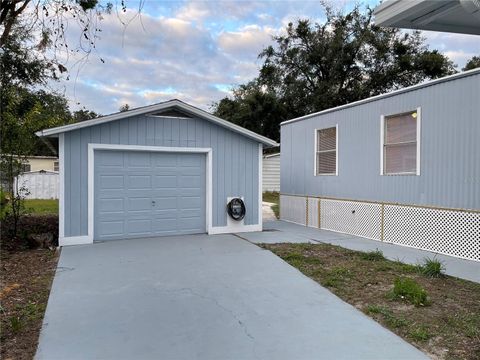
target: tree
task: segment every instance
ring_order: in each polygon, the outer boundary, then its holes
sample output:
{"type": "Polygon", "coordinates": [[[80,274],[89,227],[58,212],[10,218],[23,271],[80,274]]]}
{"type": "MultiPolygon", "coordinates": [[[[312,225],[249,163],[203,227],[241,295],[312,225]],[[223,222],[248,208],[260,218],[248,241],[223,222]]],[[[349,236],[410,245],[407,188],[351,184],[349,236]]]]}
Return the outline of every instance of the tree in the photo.
{"type": "Polygon", "coordinates": [[[119,111],[122,112],[128,111],[130,108],[129,103],[128,105],[127,103],[119,107],[119,111]]]}
{"type": "MultiPolygon", "coordinates": [[[[344,15],[325,6],[326,20],[322,25],[304,19],[287,25],[285,34],[274,37],[274,44],[264,49],[259,55],[263,60],[259,75],[252,83],[257,92],[268,94],[271,98],[275,98],[285,115],[277,117],[276,126],[283,120],[341,105],[435,78],[454,73],[455,68],[449,59],[435,50],[429,50],[419,32],[403,33],[399,29],[381,28],[375,25],[372,20],[373,11],[367,8],[363,13],[358,6],[344,15]]],[[[221,113],[228,121],[236,118],[236,107],[224,100],[220,101],[214,109],[216,114],[221,113]]],[[[234,92],[232,101],[240,105],[247,101],[247,97],[234,92]]],[[[277,138],[276,130],[261,133],[272,138],[277,138]]]]}
{"type": "Polygon", "coordinates": [[[84,108],[73,112],[72,116],[73,120],[73,122],[78,122],[93,119],[98,117],[102,115],[96,113],[96,112],[88,110],[84,108]]]}
{"type": "Polygon", "coordinates": [[[471,70],[476,68],[480,68],[480,56],[474,56],[469,60],[468,60],[464,68],[461,69],[464,71],[471,70]]]}
{"type": "Polygon", "coordinates": [[[279,100],[274,92],[270,92],[264,91],[256,82],[252,82],[241,86],[234,90],[234,95],[233,99],[225,98],[213,105],[215,110],[215,115],[228,120],[236,124],[258,133],[263,134],[267,134],[271,138],[278,141],[280,140],[278,123],[287,119],[287,112],[285,106],[279,100]]]}
{"type": "Polygon", "coordinates": [[[11,236],[16,238],[18,222],[24,208],[23,201],[27,193],[25,188],[14,179],[22,172],[22,167],[28,155],[52,155],[51,148],[45,141],[35,136],[35,132],[41,129],[70,123],[73,119],[69,109],[67,101],[64,96],[38,89],[39,86],[44,85],[49,78],[55,78],[55,67],[49,62],[24,46],[33,38],[23,27],[14,28],[16,36],[9,37],[2,45],[0,54],[0,166],[2,187],[8,192],[9,204],[7,208],[9,216],[13,225],[11,236]]]}

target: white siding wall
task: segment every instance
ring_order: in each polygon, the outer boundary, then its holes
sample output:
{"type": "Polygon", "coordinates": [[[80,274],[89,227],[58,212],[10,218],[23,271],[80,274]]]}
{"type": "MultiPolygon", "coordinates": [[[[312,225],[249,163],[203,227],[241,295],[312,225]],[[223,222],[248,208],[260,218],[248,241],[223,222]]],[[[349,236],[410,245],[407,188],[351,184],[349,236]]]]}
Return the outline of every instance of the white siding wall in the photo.
{"type": "Polygon", "coordinates": [[[273,156],[264,156],[263,163],[263,191],[275,191],[280,192],[280,154],[273,156]]]}
{"type": "Polygon", "coordinates": [[[19,188],[24,187],[27,189],[29,193],[26,197],[28,199],[58,199],[59,191],[59,174],[52,172],[31,172],[29,173],[25,173],[17,177],[18,184],[19,188]]]}

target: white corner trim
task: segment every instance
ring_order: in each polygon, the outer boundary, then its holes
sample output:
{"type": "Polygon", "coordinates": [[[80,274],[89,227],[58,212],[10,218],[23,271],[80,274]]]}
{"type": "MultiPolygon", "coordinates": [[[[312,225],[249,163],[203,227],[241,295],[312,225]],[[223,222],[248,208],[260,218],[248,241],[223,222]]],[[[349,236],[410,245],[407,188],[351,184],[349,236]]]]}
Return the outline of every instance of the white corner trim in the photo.
{"type": "Polygon", "coordinates": [[[210,233],[210,229],[212,228],[213,216],[213,210],[212,212],[213,204],[213,172],[212,174],[213,168],[212,164],[213,162],[212,150],[210,147],[207,152],[206,161],[206,227],[207,233],[210,233]]]}
{"type": "Polygon", "coordinates": [[[90,143],[88,146],[88,205],[88,233],[87,237],[91,243],[93,243],[94,227],[94,167],[95,151],[98,150],[125,151],[138,151],[161,152],[192,153],[205,153],[206,155],[206,212],[206,229],[209,234],[212,227],[212,148],[178,147],[147,146],[139,145],[105,144],[90,143]]]}
{"type": "Polygon", "coordinates": [[[313,158],[314,166],[313,165],[314,173],[314,177],[318,176],[317,175],[317,149],[318,143],[317,145],[318,137],[318,130],[320,129],[315,128],[314,131],[314,154],[313,158]]]}
{"type": "Polygon", "coordinates": [[[416,147],[417,145],[416,152],[416,174],[418,177],[421,173],[421,122],[422,116],[421,111],[421,107],[417,107],[417,129],[416,127],[417,133],[417,142],[416,147]]]}
{"type": "Polygon", "coordinates": [[[385,116],[383,115],[381,115],[380,120],[380,175],[384,175],[384,140],[385,122],[385,116]]]}
{"type": "Polygon", "coordinates": [[[221,234],[229,234],[236,233],[249,232],[253,232],[262,231],[262,224],[255,224],[251,225],[246,225],[242,226],[241,230],[235,227],[225,226],[221,226],[213,227],[209,230],[208,234],[210,235],[221,234]]]}
{"type": "Polygon", "coordinates": [[[59,135],[59,242],[60,244],[60,239],[64,238],[65,234],[65,136],[63,133],[59,135]]]}
{"type": "Polygon", "coordinates": [[[60,237],[59,240],[59,246],[68,246],[75,245],[90,244],[94,241],[88,236],[73,236],[71,237],[60,237]]]}
{"type": "Polygon", "coordinates": [[[258,145],[258,223],[262,228],[263,220],[263,210],[262,212],[263,204],[263,146],[260,142],[258,145]]]}

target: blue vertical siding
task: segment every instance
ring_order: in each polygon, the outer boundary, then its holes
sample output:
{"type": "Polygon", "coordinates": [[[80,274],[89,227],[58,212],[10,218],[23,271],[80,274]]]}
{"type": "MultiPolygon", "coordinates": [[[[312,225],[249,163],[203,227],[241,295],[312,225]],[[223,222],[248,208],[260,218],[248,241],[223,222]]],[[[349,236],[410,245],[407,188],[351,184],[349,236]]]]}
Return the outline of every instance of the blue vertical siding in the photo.
{"type": "Polygon", "coordinates": [[[298,121],[284,124],[281,128],[281,192],[286,194],[307,195],[424,205],[455,208],[480,209],[480,72],[467,76],[457,78],[367,102],[309,117],[298,121]],[[421,138],[420,142],[421,176],[410,175],[380,176],[380,116],[412,111],[421,106],[421,138]],[[314,132],[316,128],[326,128],[338,124],[338,176],[314,176],[314,132]]]}
{"type": "Polygon", "coordinates": [[[247,209],[245,225],[258,224],[258,168],[258,143],[239,134],[213,124],[205,120],[196,118],[188,119],[152,117],[141,115],[65,133],[65,236],[77,236],[86,235],[88,231],[88,175],[88,143],[167,146],[172,147],[212,147],[212,189],[212,226],[227,226],[226,199],[232,196],[244,196],[247,209]]]}

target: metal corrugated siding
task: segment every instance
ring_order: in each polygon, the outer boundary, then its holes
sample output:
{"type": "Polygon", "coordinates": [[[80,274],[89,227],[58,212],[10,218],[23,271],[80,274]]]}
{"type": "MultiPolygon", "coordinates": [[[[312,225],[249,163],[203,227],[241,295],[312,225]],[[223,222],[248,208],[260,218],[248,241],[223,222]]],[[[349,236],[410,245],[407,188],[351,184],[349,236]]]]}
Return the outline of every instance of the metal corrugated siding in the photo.
{"type": "Polygon", "coordinates": [[[282,158],[281,179],[281,192],[288,194],[323,196],[364,200],[383,201],[456,208],[480,209],[480,72],[471,75],[440,83],[355,106],[310,117],[300,121],[284,124],[281,128],[281,154],[282,158]],[[380,116],[415,110],[421,106],[421,176],[380,176],[380,116]],[[332,126],[338,124],[338,176],[314,176],[314,129],[332,126]]]}
{"type": "Polygon", "coordinates": [[[88,231],[87,186],[87,153],[88,143],[139,145],[150,145],[180,147],[212,147],[213,176],[212,183],[213,189],[212,220],[213,226],[227,226],[226,204],[227,196],[243,196],[247,207],[247,214],[245,218],[245,225],[258,224],[258,143],[239,134],[201,119],[160,118],[141,115],[129,118],[80,129],[65,133],[65,236],[75,236],[86,235],[88,231]]]}

